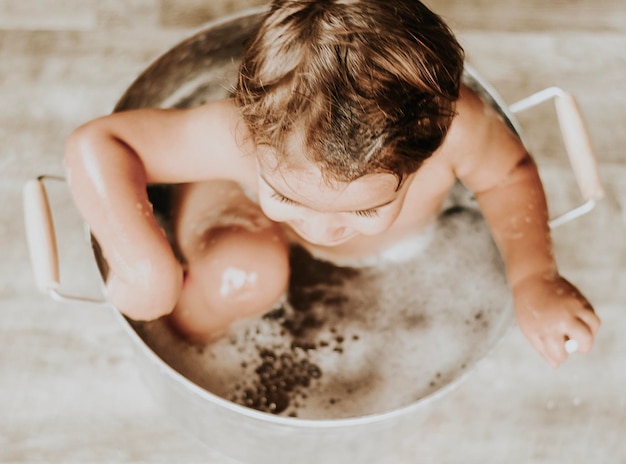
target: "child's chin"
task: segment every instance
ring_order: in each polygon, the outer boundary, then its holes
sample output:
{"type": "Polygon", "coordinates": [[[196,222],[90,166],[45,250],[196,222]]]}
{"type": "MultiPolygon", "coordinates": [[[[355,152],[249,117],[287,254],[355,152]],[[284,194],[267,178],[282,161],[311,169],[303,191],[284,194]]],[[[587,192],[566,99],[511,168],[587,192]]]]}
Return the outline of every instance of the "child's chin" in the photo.
{"type": "Polygon", "coordinates": [[[341,238],[336,240],[328,241],[320,241],[313,239],[309,237],[305,234],[297,232],[300,237],[305,241],[310,244],[315,246],[328,247],[335,247],[339,245],[343,244],[355,237],[359,233],[354,233],[341,238]]]}

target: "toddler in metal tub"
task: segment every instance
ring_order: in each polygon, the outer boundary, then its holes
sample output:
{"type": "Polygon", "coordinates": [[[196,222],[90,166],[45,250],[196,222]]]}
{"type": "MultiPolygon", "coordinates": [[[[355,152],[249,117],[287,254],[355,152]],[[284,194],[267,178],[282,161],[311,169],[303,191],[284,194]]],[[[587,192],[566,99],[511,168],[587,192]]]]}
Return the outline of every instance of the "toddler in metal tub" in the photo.
{"type": "Polygon", "coordinates": [[[520,141],[494,110],[461,82],[465,53],[443,20],[416,0],[274,0],[260,28],[247,45],[240,67],[234,97],[187,109],[142,109],[112,114],[84,124],[68,137],[65,162],[74,199],[102,248],[111,269],[107,283],[109,300],[126,315],[137,320],[150,320],[169,314],[176,326],[193,337],[212,337],[241,317],[267,312],[286,290],[289,274],[288,243],[291,239],[325,261],[354,262],[382,254],[407,237],[432,225],[449,190],[457,180],[473,191],[506,264],[507,273],[519,326],[536,350],[555,368],[567,359],[566,340],[575,340],[581,353],[590,350],[600,321],[583,295],[559,273],[552,254],[545,197],[535,164],[520,141]],[[184,212],[177,222],[178,253],[172,248],[151,212],[145,187],[151,183],[185,183],[178,199],[184,212]],[[240,208],[249,219],[245,224],[204,220],[226,209],[240,208]],[[188,301],[203,300],[200,318],[186,318],[185,313],[198,313],[188,301]]]}

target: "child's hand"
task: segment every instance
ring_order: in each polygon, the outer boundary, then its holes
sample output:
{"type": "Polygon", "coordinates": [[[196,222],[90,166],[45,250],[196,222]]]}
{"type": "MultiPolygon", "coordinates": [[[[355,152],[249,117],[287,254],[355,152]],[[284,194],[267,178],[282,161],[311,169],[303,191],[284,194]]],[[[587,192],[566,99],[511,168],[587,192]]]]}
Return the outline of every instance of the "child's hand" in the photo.
{"type": "Polygon", "coordinates": [[[577,342],[577,351],[585,353],[591,349],[593,342],[594,336],[600,325],[600,321],[589,302],[573,285],[559,275],[548,276],[537,275],[528,277],[517,284],[513,289],[513,293],[517,320],[521,330],[540,354],[555,368],[568,359],[568,354],[565,347],[565,342],[571,339],[577,342]]]}
{"type": "MultiPolygon", "coordinates": [[[[128,266],[121,269],[122,272],[117,272],[111,267],[107,281],[107,297],[109,302],[125,315],[134,320],[153,320],[170,313],[178,300],[182,285],[182,266],[174,259],[157,259],[162,257],[155,253],[151,260],[147,258],[136,263],[132,269],[128,266]]],[[[117,264],[112,259],[109,263],[117,264]]]]}

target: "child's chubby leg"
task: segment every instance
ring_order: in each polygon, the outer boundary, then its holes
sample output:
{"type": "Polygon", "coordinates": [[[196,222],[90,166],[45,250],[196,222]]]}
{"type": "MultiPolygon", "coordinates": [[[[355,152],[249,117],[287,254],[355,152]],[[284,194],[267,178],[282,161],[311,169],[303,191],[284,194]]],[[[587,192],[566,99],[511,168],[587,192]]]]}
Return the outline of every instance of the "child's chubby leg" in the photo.
{"type": "Polygon", "coordinates": [[[185,275],[182,291],[175,309],[168,317],[174,328],[193,341],[207,341],[220,335],[236,320],[262,314],[270,310],[287,291],[289,279],[289,250],[287,241],[280,226],[266,218],[258,206],[250,200],[236,183],[228,181],[211,181],[180,186],[176,195],[174,221],[175,245],[184,261],[185,275]]]}

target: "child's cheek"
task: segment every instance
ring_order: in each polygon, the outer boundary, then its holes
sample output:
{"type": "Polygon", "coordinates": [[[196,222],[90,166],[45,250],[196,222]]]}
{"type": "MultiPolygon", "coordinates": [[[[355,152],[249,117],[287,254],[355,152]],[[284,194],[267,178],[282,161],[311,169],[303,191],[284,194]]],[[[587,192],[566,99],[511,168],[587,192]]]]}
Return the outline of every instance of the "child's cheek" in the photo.
{"type": "Polygon", "coordinates": [[[292,219],[288,205],[282,205],[270,200],[265,202],[261,197],[259,204],[263,212],[267,217],[273,221],[278,222],[285,222],[292,219]]]}
{"type": "Polygon", "coordinates": [[[383,233],[389,228],[389,224],[382,224],[384,225],[371,226],[360,232],[364,235],[377,235],[383,233]]]}
{"type": "Polygon", "coordinates": [[[351,225],[353,229],[364,235],[377,235],[382,233],[386,231],[392,224],[395,218],[393,217],[386,217],[384,218],[360,218],[351,225]]]}

